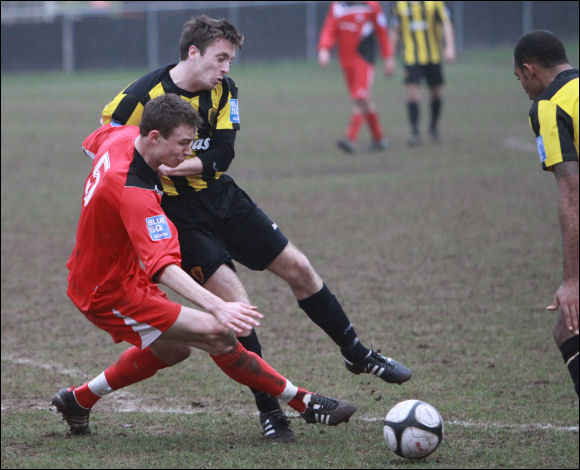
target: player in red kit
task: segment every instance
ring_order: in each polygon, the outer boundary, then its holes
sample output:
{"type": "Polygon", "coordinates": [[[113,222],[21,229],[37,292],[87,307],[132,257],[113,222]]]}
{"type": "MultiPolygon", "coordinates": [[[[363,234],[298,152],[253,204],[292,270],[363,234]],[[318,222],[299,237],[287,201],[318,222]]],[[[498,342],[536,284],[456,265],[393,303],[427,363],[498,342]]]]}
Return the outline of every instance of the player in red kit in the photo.
{"type": "Polygon", "coordinates": [[[192,346],[204,350],[229,377],[240,383],[279,398],[298,411],[307,422],[334,425],[347,421],[356,410],[355,404],[322,396],[295,386],[256,354],[248,351],[238,342],[236,335],[247,333],[259,324],[258,319],[262,317],[255,307],[243,302],[225,302],[195,282],[180,266],[181,258],[176,228],[161,208],[161,185],[157,172],[161,164],[174,168],[184,161],[191,152],[191,145],[202,122],[201,117],[190,105],[176,95],[170,94],[153,99],[145,106],[140,126],[102,126],[84,141],[82,149],[95,160],[85,184],[75,246],[69,259],[68,295],[80,311],[94,324],[109,333],[115,343],[126,341],[132,345],[106,370],[84,385],[61,390],[52,398],[52,403],[68,422],[71,434],[89,434],[89,412],[102,396],[153,376],[160,369],[177,364],[188,357],[192,346]],[[173,303],[156,285],[160,282],[210,313],[173,303]]]}
{"type": "Polygon", "coordinates": [[[338,141],[338,147],[348,153],[356,152],[359,130],[364,121],[368,124],[373,140],[368,150],[375,151],[385,150],[388,146],[388,142],[383,133],[376,107],[371,97],[371,93],[374,76],[374,66],[376,51],[375,35],[378,39],[383,65],[383,70],[386,76],[392,76],[395,70],[395,61],[389,39],[386,19],[378,1],[354,1],[350,2],[333,2],[328,13],[321,32],[318,48],[318,57],[320,65],[324,67],[330,62],[330,52],[334,46],[338,45],[338,55],[353,105],[350,122],[346,132],[346,138],[338,141]]]}

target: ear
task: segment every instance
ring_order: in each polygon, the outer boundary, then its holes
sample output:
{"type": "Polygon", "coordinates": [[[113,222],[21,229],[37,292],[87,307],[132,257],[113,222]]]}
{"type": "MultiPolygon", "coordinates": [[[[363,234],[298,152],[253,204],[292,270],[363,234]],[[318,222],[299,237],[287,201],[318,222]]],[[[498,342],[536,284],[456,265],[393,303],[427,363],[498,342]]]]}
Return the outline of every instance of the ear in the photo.
{"type": "Polygon", "coordinates": [[[201,55],[200,50],[194,45],[190,45],[189,48],[188,53],[188,57],[194,60],[195,60],[197,56],[201,55]]]}
{"type": "Polygon", "coordinates": [[[157,130],[153,130],[151,131],[150,131],[147,137],[150,142],[154,144],[158,143],[160,138],[160,132],[157,130]]]}
{"type": "Polygon", "coordinates": [[[526,78],[537,75],[537,66],[534,62],[531,62],[527,63],[523,63],[521,68],[522,72],[526,78]]]}

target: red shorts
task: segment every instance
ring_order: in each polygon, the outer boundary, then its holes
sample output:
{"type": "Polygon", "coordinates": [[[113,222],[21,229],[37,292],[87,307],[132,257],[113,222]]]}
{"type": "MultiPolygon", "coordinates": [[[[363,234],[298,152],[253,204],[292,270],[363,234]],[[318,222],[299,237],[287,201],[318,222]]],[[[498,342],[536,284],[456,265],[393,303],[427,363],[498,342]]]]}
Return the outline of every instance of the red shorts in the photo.
{"type": "Polygon", "coordinates": [[[83,312],[87,319],[110,334],[115,344],[124,341],[143,349],[149,346],[175,322],[181,311],[182,306],[168,299],[167,295],[155,285],[150,284],[145,287],[141,286],[117,301],[111,302],[109,310],[101,309],[83,312]]]}
{"type": "Polygon", "coordinates": [[[351,63],[342,65],[344,75],[351,99],[355,100],[366,99],[369,97],[374,77],[374,66],[361,59],[361,60],[351,63]]]}

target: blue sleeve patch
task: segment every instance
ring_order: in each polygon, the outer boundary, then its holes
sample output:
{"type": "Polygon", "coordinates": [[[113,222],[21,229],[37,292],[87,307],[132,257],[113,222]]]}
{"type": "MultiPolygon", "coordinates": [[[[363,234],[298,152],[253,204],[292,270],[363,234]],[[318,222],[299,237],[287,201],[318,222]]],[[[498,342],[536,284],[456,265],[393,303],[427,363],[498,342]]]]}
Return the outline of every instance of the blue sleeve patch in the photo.
{"type": "Polygon", "coordinates": [[[230,108],[230,122],[235,123],[239,124],[240,122],[238,103],[238,99],[231,99],[229,100],[230,108]]]}
{"type": "Polygon", "coordinates": [[[536,138],[536,142],[539,155],[541,164],[542,163],[544,163],[546,159],[546,154],[543,139],[541,135],[536,138]]]}
{"type": "Polygon", "coordinates": [[[170,238],[172,237],[168,222],[164,215],[160,215],[146,218],[146,224],[152,241],[158,241],[164,239],[170,238]]]}

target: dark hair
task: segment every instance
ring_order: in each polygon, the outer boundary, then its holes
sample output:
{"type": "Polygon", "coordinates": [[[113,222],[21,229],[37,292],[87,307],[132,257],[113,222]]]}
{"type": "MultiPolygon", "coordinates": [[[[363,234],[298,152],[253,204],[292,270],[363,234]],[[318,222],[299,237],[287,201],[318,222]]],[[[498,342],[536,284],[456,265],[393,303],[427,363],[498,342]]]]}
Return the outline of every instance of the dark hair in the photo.
{"type": "Polygon", "coordinates": [[[549,31],[543,30],[533,30],[523,35],[517,42],[514,49],[514,63],[518,68],[522,68],[523,64],[530,62],[538,64],[545,68],[549,68],[569,62],[563,44],[557,36],[549,31]]]}
{"type": "Polygon", "coordinates": [[[184,60],[187,58],[190,46],[195,45],[200,51],[202,55],[205,53],[206,48],[216,40],[221,39],[225,39],[241,49],[244,38],[244,36],[238,32],[235,26],[224,18],[218,20],[204,15],[192,18],[184,24],[179,45],[180,60],[184,60]]]}
{"type": "Polygon", "coordinates": [[[168,138],[172,134],[173,130],[183,124],[197,129],[202,123],[202,119],[196,110],[188,103],[177,95],[173,94],[167,94],[157,97],[150,101],[145,105],[139,127],[141,136],[146,136],[153,130],[158,130],[164,138],[168,138]]]}

